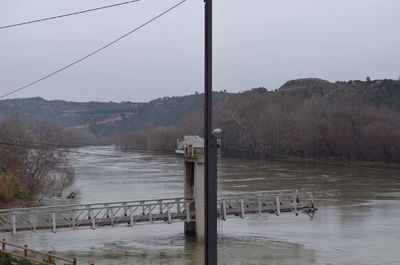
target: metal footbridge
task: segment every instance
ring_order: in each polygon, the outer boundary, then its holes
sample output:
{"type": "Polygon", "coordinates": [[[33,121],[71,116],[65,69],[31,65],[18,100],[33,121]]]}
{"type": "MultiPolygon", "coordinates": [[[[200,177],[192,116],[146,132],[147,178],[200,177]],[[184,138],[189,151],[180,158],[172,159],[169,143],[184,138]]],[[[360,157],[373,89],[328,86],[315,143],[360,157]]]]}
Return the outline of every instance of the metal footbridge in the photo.
{"type": "MultiPolygon", "coordinates": [[[[4,209],[0,210],[0,233],[9,232],[13,234],[22,231],[48,230],[55,233],[60,229],[78,229],[84,227],[94,229],[101,227],[128,226],[132,227],[139,223],[146,223],[150,224],[159,223],[171,223],[179,221],[189,222],[195,220],[194,200],[185,198],[169,198],[164,199],[85,204],[50,206],[27,208],[4,209]]],[[[316,212],[312,194],[307,192],[285,191],[277,192],[260,192],[219,195],[217,204],[219,219],[226,220],[230,216],[238,216],[242,218],[249,214],[256,214],[269,213],[279,215],[283,213],[292,213],[296,214],[303,212],[311,216],[316,212]]]]}

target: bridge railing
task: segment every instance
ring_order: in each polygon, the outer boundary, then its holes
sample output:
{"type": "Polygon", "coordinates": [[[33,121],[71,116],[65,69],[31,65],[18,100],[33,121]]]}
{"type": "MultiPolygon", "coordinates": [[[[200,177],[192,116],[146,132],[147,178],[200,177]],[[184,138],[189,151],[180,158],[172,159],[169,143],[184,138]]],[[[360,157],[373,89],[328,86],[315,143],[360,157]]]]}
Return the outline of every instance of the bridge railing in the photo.
{"type": "Polygon", "coordinates": [[[292,212],[297,215],[301,211],[306,210],[315,211],[313,194],[310,192],[301,192],[290,190],[282,190],[278,191],[253,192],[238,194],[228,194],[219,196],[218,207],[219,216],[225,221],[227,215],[236,215],[244,218],[246,214],[251,214],[272,213],[279,215],[283,212],[292,212]]]}
{"type": "MultiPolygon", "coordinates": [[[[30,208],[4,209],[0,211],[0,232],[11,232],[15,235],[17,231],[49,230],[55,233],[60,228],[69,228],[76,229],[80,227],[88,227],[92,229],[103,226],[114,226],[124,224],[132,227],[138,223],[144,223],[165,222],[170,224],[175,220],[179,220],[189,222],[195,218],[194,203],[194,199],[180,198],[116,202],[104,203],[82,204],[38,207],[30,208]]],[[[282,190],[278,191],[272,191],[252,192],[237,194],[223,194],[218,197],[217,205],[219,213],[219,217],[225,220],[228,215],[237,215],[243,218],[246,214],[267,213],[272,213],[279,215],[283,212],[293,212],[297,215],[301,211],[309,210],[312,212],[314,209],[313,194],[309,192],[301,192],[294,190],[282,190]]]]}
{"type": "Polygon", "coordinates": [[[58,208],[54,206],[48,207],[40,207],[28,209],[14,209],[0,213],[0,232],[11,231],[14,235],[17,231],[42,230],[47,229],[56,232],[58,228],[76,228],[85,226],[94,229],[100,226],[114,226],[120,224],[127,224],[133,227],[136,223],[143,222],[147,222],[152,223],[162,221],[170,223],[177,219],[190,221],[195,213],[190,211],[190,206],[194,201],[183,198],[167,199],[103,203],[62,206],[58,208]]]}
{"type": "Polygon", "coordinates": [[[110,206],[119,205],[123,203],[128,204],[133,204],[133,205],[141,203],[154,203],[159,201],[172,200],[180,200],[183,198],[179,197],[174,198],[154,199],[143,200],[139,200],[110,202],[89,203],[81,204],[56,205],[45,206],[20,208],[4,209],[0,209],[0,214],[4,213],[15,212],[30,212],[34,209],[38,211],[41,211],[57,209],[65,209],[79,207],[84,207],[88,206],[90,207],[101,206],[99,207],[106,206],[110,206]]]}

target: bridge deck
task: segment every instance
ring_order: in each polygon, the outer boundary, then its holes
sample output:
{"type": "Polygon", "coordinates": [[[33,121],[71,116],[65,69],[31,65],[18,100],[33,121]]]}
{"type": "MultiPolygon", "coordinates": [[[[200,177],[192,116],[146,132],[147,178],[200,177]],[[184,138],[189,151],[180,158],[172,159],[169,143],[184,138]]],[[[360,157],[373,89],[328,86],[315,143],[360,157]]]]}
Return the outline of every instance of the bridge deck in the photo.
{"type": "MultiPolygon", "coordinates": [[[[10,232],[14,234],[18,231],[25,231],[48,230],[55,233],[58,229],[88,227],[95,230],[98,227],[124,225],[133,226],[138,223],[150,223],[163,222],[171,224],[172,222],[181,221],[189,222],[195,219],[194,203],[193,199],[177,198],[165,199],[87,204],[52,206],[29,208],[7,209],[0,210],[0,232],[10,232]]],[[[285,191],[274,194],[270,192],[261,192],[223,195],[218,197],[218,215],[224,221],[228,215],[244,217],[249,214],[273,213],[278,215],[287,212],[293,212],[297,214],[300,212],[313,213],[316,209],[314,210],[312,194],[285,191]]]]}

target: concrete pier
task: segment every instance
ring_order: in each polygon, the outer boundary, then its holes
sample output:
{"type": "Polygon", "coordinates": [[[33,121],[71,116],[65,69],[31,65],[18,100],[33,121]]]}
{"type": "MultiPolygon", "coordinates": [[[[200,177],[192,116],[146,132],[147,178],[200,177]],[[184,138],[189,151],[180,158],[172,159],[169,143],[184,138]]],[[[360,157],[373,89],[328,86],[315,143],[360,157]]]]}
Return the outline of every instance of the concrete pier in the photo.
{"type": "Polygon", "coordinates": [[[190,207],[190,211],[195,213],[195,219],[185,223],[185,234],[195,236],[197,241],[203,241],[205,233],[204,215],[205,215],[204,169],[204,140],[197,136],[185,136],[184,140],[178,142],[178,149],[184,156],[184,194],[185,198],[193,199],[194,203],[190,207]]]}

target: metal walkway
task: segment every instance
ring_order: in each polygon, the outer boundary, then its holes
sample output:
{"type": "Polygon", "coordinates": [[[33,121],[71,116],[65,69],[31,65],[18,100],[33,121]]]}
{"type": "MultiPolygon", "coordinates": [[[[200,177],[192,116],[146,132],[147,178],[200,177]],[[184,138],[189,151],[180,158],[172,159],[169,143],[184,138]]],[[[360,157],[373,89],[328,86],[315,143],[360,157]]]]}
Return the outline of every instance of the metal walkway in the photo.
{"type": "MultiPolygon", "coordinates": [[[[133,226],[138,223],[151,223],[162,222],[170,224],[177,221],[184,221],[189,222],[195,220],[194,209],[195,205],[193,199],[177,198],[163,199],[86,204],[64,205],[27,208],[5,209],[0,210],[0,233],[9,232],[15,234],[19,231],[25,231],[48,230],[55,233],[59,229],[68,228],[73,229],[77,229],[81,227],[88,227],[94,230],[98,227],[107,226],[111,227],[119,225],[124,225],[133,226]]],[[[225,221],[228,215],[239,216],[243,218],[248,214],[272,213],[278,215],[285,212],[292,212],[297,215],[300,212],[304,212],[312,216],[316,210],[314,207],[313,197],[311,193],[287,191],[281,191],[277,192],[260,192],[222,195],[218,197],[218,210],[219,218],[225,221]]]]}

